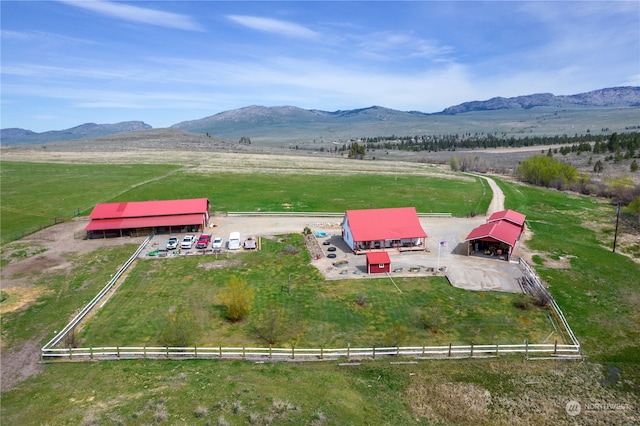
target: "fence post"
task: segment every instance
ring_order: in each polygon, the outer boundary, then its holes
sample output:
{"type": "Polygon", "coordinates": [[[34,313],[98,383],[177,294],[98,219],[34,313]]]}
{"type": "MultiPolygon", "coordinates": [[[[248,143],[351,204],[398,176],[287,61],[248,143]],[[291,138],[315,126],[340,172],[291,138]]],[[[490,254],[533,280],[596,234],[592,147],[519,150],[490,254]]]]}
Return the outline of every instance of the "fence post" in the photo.
{"type": "Polygon", "coordinates": [[[295,345],[292,345],[292,359],[295,359],[295,345]]]}
{"type": "Polygon", "coordinates": [[[168,346],[164,347],[166,348],[166,357],[168,360],[169,356],[169,350],[168,346]]]}
{"type": "Polygon", "coordinates": [[[90,353],[90,359],[93,360],[93,354],[92,347],[91,345],[89,349],[90,353]]]}
{"type": "Polygon", "coordinates": [[[197,345],[197,343],[194,343],[194,350],[195,358],[198,358],[197,345]]]}
{"type": "Polygon", "coordinates": [[[143,357],[145,360],[147,355],[146,352],[146,342],[143,346],[143,357]]]}
{"type": "Polygon", "coordinates": [[[323,347],[321,347],[320,350],[320,358],[322,361],[323,357],[323,347]]]}
{"type": "Polygon", "coordinates": [[[525,362],[528,358],[528,341],[529,340],[525,339],[525,353],[524,360],[525,362]]]}
{"type": "Polygon", "coordinates": [[[242,355],[243,359],[246,359],[245,346],[246,345],[243,345],[242,350],[242,355]]]}
{"type": "Polygon", "coordinates": [[[396,356],[399,356],[399,345],[397,345],[396,348],[396,356]]]}
{"type": "Polygon", "coordinates": [[[424,358],[425,354],[425,345],[423,345],[422,350],[422,355],[424,358]]]}
{"type": "Polygon", "coordinates": [[[117,352],[117,358],[120,358],[120,350],[118,345],[116,346],[117,352]]]}
{"type": "Polygon", "coordinates": [[[372,349],[373,360],[374,359],[375,361],[376,355],[376,350],[375,345],[372,349]]]}
{"type": "Polygon", "coordinates": [[[347,360],[349,363],[350,359],[350,343],[348,343],[347,350],[347,360]]]}
{"type": "Polygon", "coordinates": [[[222,349],[220,344],[219,347],[219,359],[222,359],[222,349]]]}
{"type": "Polygon", "coordinates": [[[72,360],[72,351],[71,346],[68,346],[69,356],[69,360],[72,360]]]}
{"type": "Polygon", "coordinates": [[[272,357],[272,344],[269,344],[269,359],[273,358],[272,357]]]}
{"type": "Polygon", "coordinates": [[[557,353],[557,340],[556,338],[554,345],[554,355],[558,354],[557,353]]]}
{"type": "Polygon", "coordinates": [[[448,356],[449,357],[451,357],[451,349],[452,345],[453,344],[449,343],[448,356]]]}
{"type": "Polygon", "coordinates": [[[500,344],[496,343],[496,350],[495,355],[498,356],[499,354],[499,345],[500,344]]]}
{"type": "Polygon", "coordinates": [[[473,358],[474,349],[474,345],[475,344],[471,343],[470,352],[470,357],[473,358]]]}

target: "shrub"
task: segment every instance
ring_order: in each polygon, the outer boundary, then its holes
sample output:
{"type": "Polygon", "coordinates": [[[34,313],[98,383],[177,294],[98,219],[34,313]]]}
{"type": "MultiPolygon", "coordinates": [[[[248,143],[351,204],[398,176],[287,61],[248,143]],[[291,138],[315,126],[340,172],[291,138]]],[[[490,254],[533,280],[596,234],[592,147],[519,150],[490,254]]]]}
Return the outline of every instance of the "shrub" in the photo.
{"type": "Polygon", "coordinates": [[[269,306],[265,313],[260,316],[255,327],[255,330],[257,334],[261,339],[270,344],[276,344],[286,329],[284,318],[284,310],[281,308],[279,309],[274,306],[269,306]]]}
{"type": "Polygon", "coordinates": [[[531,298],[528,296],[523,294],[514,302],[514,306],[519,309],[524,310],[530,310],[533,306],[531,298]]]}
{"type": "Polygon", "coordinates": [[[297,254],[300,252],[300,249],[291,244],[287,244],[284,249],[284,253],[292,255],[297,254]]]}
{"type": "Polygon", "coordinates": [[[197,337],[197,324],[192,314],[180,306],[173,312],[168,315],[167,324],[162,332],[160,339],[161,343],[166,346],[179,347],[184,347],[195,344],[197,337]]]}
{"type": "Polygon", "coordinates": [[[225,307],[226,313],[226,318],[232,322],[236,322],[242,320],[250,310],[254,297],[254,292],[243,279],[233,276],[229,281],[225,289],[220,295],[220,299],[225,307]]]}
{"type": "Polygon", "coordinates": [[[366,305],[367,299],[367,298],[366,294],[362,293],[359,293],[356,297],[356,303],[358,306],[362,306],[366,305]]]}

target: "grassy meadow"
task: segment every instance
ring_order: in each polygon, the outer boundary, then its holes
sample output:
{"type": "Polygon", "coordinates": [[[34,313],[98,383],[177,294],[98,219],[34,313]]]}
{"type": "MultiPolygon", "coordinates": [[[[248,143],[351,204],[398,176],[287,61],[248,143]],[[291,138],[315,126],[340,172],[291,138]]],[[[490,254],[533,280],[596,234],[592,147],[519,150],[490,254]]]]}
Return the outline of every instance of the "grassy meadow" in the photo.
{"type": "Polygon", "coordinates": [[[168,315],[179,307],[186,307],[193,316],[198,346],[267,346],[269,342],[263,339],[257,330],[273,310],[278,313],[277,345],[288,347],[359,347],[407,345],[434,345],[484,343],[521,343],[524,339],[541,344],[554,330],[545,310],[538,308],[523,310],[514,305],[521,295],[493,292],[470,292],[451,287],[443,277],[396,279],[396,283],[402,290],[402,294],[386,279],[324,281],[317,269],[312,266],[301,235],[290,235],[277,241],[263,238],[262,251],[232,255],[232,262],[223,257],[217,260],[210,257],[184,257],[140,262],[108,304],[101,309],[79,336],[84,347],[110,345],[133,346],[159,346],[163,329],[169,324],[168,315]],[[236,324],[227,322],[219,296],[232,276],[241,277],[254,291],[253,309],[244,321],[236,324]],[[295,245],[300,251],[296,254],[284,254],[287,245],[295,245]],[[288,285],[289,275],[293,278],[290,294],[281,290],[288,285]],[[223,265],[231,263],[230,267],[215,267],[215,263],[223,265]]]}
{"type": "Polygon", "coordinates": [[[135,186],[177,170],[179,166],[161,165],[105,165],[26,163],[2,161],[0,165],[0,178],[2,185],[0,190],[1,208],[1,218],[0,233],[3,242],[15,240],[32,230],[51,225],[55,219],[65,220],[77,214],[88,215],[96,203],[110,200],[135,186]]]}
{"type": "Polygon", "coordinates": [[[566,194],[561,192],[500,182],[506,201],[506,207],[519,211],[527,215],[527,223],[533,234],[533,239],[527,243],[530,248],[540,252],[537,258],[536,271],[547,284],[585,350],[592,357],[604,360],[624,360],[640,362],[640,294],[638,286],[640,279],[640,266],[627,257],[612,252],[613,232],[615,225],[615,208],[604,201],[590,197],[566,194]],[[561,259],[564,267],[554,266],[561,259]]]}
{"type": "MultiPolygon", "coordinates": [[[[393,365],[387,360],[364,361],[360,366],[342,367],[334,363],[265,363],[203,361],[133,361],[44,364],[40,373],[1,393],[0,424],[97,425],[199,424],[420,425],[637,424],[640,416],[640,299],[637,286],[640,267],[623,255],[611,253],[614,208],[601,200],[498,181],[506,196],[506,207],[525,213],[534,237],[526,244],[537,253],[534,265],[562,308],[588,358],[583,362],[523,362],[521,357],[448,361],[421,361],[414,365],[393,365]],[[569,418],[564,407],[569,400],[581,401],[585,414],[569,418]],[[588,404],[617,404],[615,409],[589,411],[588,404]]],[[[401,295],[385,280],[323,281],[309,264],[306,252],[286,256],[281,253],[286,243],[301,247],[301,237],[294,235],[264,241],[264,251],[239,255],[238,260],[191,257],[139,261],[118,293],[78,336],[86,344],[141,344],[157,341],[172,307],[192,305],[200,343],[262,342],[254,330],[261,312],[278,302],[287,328],[280,337],[281,344],[334,346],[378,343],[401,337],[418,344],[519,339],[543,340],[550,326],[543,311],[520,311],[513,306],[515,295],[467,292],[451,287],[440,278],[398,280],[405,294],[401,295]],[[244,323],[234,325],[223,321],[218,291],[233,274],[243,277],[256,291],[255,306],[244,323]],[[439,318],[437,334],[421,326],[420,312],[439,318]],[[280,292],[292,273],[292,295],[280,292]],[[219,263],[226,268],[208,268],[203,263],[219,263]],[[363,306],[355,303],[363,292],[367,298],[363,306]]],[[[55,165],[2,162],[2,232],[15,232],[20,226],[17,209],[56,215],[82,208],[85,215],[95,202],[134,199],[209,197],[215,210],[284,209],[283,202],[299,210],[341,211],[347,208],[371,207],[367,199],[387,190],[400,198],[372,198],[373,207],[414,204],[421,211],[450,211],[457,215],[485,210],[490,198],[481,183],[423,177],[268,175],[243,176],[188,173],[171,166],[55,165]],[[99,191],[87,183],[93,170],[110,183],[99,191]],[[51,184],[32,171],[52,173],[51,184]],[[78,192],[79,200],[68,201],[67,192],[78,192]],[[345,189],[359,182],[359,192],[345,189]]],[[[67,257],[73,268],[25,272],[20,276],[40,292],[37,301],[26,309],[2,315],[2,352],[20,348],[27,340],[43,344],[109,280],[111,274],[130,256],[136,246],[128,245],[67,257]]],[[[15,242],[1,246],[3,265],[43,252],[31,242],[15,242]]]]}
{"type": "Polygon", "coordinates": [[[0,231],[3,242],[11,241],[43,226],[53,224],[55,219],[64,220],[76,215],[88,215],[96,203],[105,202],[178,199],[207,197],[211,202],[212,211],[293,211],[340,212],[350,209],[413,206],[420,212],[444,212],[463,217],[473,211],[485,211],[489,204],[492,195],[486,191],[480,179],[454,179],[420,176],[395,176],[370,174],[327,177],[321,174],[278,174],[198,173],[187,169],[178,171],[179,166],[134,164],[128,165],[106,165],[21,163],[2,161],[0,165],[2,220],[0,231]]]}

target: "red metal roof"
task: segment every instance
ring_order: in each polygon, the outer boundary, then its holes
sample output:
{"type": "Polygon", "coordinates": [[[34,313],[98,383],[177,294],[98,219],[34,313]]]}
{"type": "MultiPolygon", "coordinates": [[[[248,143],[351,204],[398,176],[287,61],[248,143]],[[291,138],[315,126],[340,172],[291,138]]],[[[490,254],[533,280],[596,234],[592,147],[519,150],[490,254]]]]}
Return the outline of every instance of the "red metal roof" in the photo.
{"type": "Polygon", "coordinates": [[[367,264],[390,264],[390,258],[387,252],[367,252],[366,254],[366,258],[367,264]]]}
{"type": "Polygon", "coordinates": [[[94,219],[86,226],[85,230],[90,231],[94,231],[120,229],[143,228],[150,227],[173,226],[202,225],[204,218],[203,212],[198,214],[184,215],[160,216],[125,218],[101,219],[94,219]]]}
{"type": "Polygon", "coordinates": [[[514,224],[505,220],[501,220],[483,224],[472,230],[470,234],[466,237],[465,241],[478,240],[484,240],[491,239],[505,243],[513,247],[516,243],[521,233],[521,228],[514,224]]]}
{"type": "Polygon", "coordinates": [[[526,216],[518,212],[511,210],[502,210],[504,211],[499,211],[492,214],[486,222],[492,222],[500,220],[506,220],[520,226],[524,226],[526,216]]]}
{"type": "Polygon", "coordinates": [[[135,202],[127,202],[105,203],[97,204],[89,216],[90,219],[107,219],[126,218],[180,215],[185,215],[199,213],[204,213],[208,211],[208,198],[200,198],[198,199],[170,200],[166,200],[135,202]]]}
{"type": "Polygon", "coordinates": [[[346,215],[349,227],[356,242],[367,241],[378,241],[413,238],[423,238],[427,236],[421,225],[416,211],[414,207],[405,207],[401,208],[370,209],[366,210],[350,210],[346,211],[346,215]]]}

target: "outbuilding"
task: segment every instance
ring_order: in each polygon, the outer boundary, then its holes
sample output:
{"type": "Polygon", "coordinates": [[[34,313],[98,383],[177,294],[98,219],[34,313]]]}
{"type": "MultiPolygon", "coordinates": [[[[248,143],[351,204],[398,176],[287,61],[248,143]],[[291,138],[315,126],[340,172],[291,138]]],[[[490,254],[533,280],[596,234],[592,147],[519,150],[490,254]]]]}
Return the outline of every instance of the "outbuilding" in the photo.
{"type": "Polygon", "coordinates": [[[427,233],[423,229],[416,211],[415,207],[404,207],[400,208],[393,208],[358,210],[347,210],[342,223],[342,238],[352,251],[357,254],[373,251],[394,248],[400,251],[407,250],[425,250],[427,233]]]}
{"type": "Polygon", "coordinates": [[[91,222],[85,227],[88,238],[98,238],[147,235],[152,232],[158,234],[188,232],[197,232],[205,228],[209,219],[210,202],[206,197],[197,199],[168,200],[133,202],[100,203],[96,205],[89,217],[91,222]]]}
{"type": "Polygon", "coordinates": [[[467,243],[467,255],[474,254],[478,255],[495,256],[500,259],[509,260],[520,237],[524,229],[525,223],[525,216],[517,212],[510,210],[506,210],[492,214],[486,223],[477,227],[471,231],[464,241],[467,243]]]}
{"type": "Polygon", "coordinates": [[[387,252],[381,251],[383,252],[370,252],[366,253],[366,268],[368,274],[383,273],[390,273],[390,263],[391,263],[389,255],[387,252]]]}

